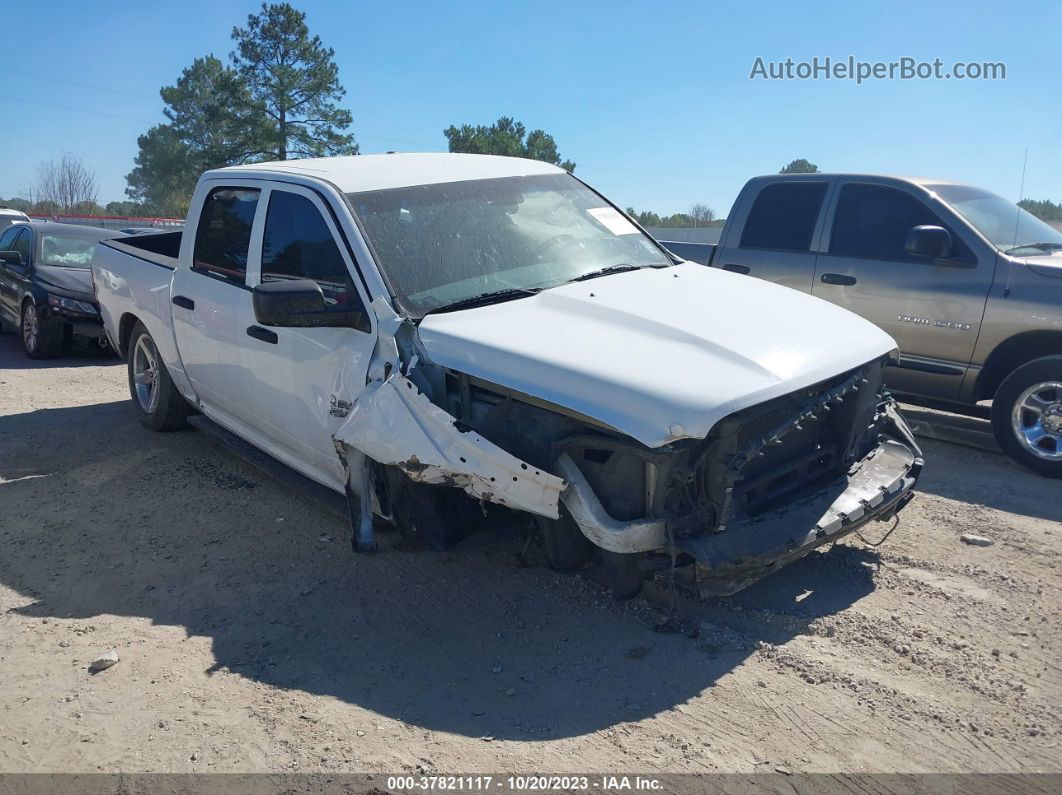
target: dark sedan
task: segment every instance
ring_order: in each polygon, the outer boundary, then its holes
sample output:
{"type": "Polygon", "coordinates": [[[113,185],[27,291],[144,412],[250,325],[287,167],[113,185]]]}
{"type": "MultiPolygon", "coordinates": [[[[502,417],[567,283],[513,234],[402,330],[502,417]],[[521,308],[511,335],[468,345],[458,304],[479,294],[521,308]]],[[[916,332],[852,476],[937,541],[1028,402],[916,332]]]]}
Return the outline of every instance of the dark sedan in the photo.
{"type": "Polygon", "coordinates": [[[26,355],[34,359],[58,356],[74,335],[106,340],[94,295],[90,267],[97,241],[124,236],[119,232],[92,227],[46,222],[32,222],[13,225],[0,234],[0,321],[20,334],[26,355]]]}

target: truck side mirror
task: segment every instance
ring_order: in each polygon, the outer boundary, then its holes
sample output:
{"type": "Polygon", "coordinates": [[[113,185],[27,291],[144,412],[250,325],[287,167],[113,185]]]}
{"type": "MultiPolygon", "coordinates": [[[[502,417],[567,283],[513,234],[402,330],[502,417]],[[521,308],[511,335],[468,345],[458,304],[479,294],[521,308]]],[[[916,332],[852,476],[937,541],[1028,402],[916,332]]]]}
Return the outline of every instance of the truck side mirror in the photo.
{"type": "Polygon", "coordinates": [[[326,325],[326,304],[322,289],[315,281],[304,279],[297,280],[280,280],[263,283],[252,289],[252,302],[256,321],[264,326],[287,327],[309,327],[326,325]]]}
{"type": "Polygon", "coordinates": [[[0,260],[10,265],[21,266],[23,263],[21,252],[9,250],[10,251],[0,251],[0,260]]]}
{"type": "Polygon", "coordinates": [[[908,254],[935,259],[948,259],[952,253],[952,238],[948,230],[936,225],[920,225],[912,228],[906,237],[905,250],[908,254]]]}

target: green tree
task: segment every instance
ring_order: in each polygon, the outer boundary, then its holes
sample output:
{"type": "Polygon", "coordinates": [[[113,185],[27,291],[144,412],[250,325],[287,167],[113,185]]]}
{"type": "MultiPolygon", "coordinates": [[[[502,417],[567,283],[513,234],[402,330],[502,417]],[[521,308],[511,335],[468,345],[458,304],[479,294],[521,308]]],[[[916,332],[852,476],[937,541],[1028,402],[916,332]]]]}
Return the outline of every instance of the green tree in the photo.
{"type": "Polygon", "coordinates": [[[183,215],[200,173],[212,168],[271,159],[358,153],[352,135],[342,132],[351,122],[351,114],[334,105],[343,95],[332,49],[323,46],[319,37],[310,37],[303,13],[286,3],[262,5],[261,14],[248,16],[247,27],[232,30],[236,47],[228,67],[212,55],[196,59],[172,85],[160,89],[167,123],[155,126],[139,137],[134,169],[127,175],[127,196],[161,215],[183,215]]]}
{"type": "Polygon", "coordinates": [[[72,214],[96,216],[101,216],[106,214],[105,208],[97,202],[92,200],[87,200],[73,205],[66,211],[72,214]]]}
{"type": "Polygon", "coordinates": [[[722,226],[725,221],[715,217],[714,211],[705,205],[697,203],[691,206],[690,210],[685,213],[677,213],[666,216],[661,216],[651,211],[637,211],[632,207],[627,207],[626,212],[644,226],[648,227],[671,228],[722,226]]]}
{"type": "Polygon", "coordinates": [[[134,217],[155,216],[159,215],[155,208],[146,205],[139,202],[129,201],[111,201],[105,207],[105,211],[107,215],[134,217]]]}
{"type": "Polygon", "coordinates": [[[818,166],[805,159],[801,158],[792,161],[780,170],[779,174],[792,174],[815,173],[819,173],[818,166]]]}
{"type": "Polygon", "coordinates": [[[56,202],[49,200],[41,200],[33,203],[32,208],[26,212],[29,214],[40,216],[54,216],[59,214],[64,210],[56,202]]]}
{"type": "Polygon", "coordinates": [[[212,54],[195,60],[190,67],[183,70],[175,85],[161,88],[160,94],[165,104],[164,113],[178,139],[209,168],[238,163],[271,153],[262,146],[261,120],[247,110],[252,104],[250,92],[236,70],[226,66],[212,54]]]}
{"type": "Polygon", "coordinates": [[[450,152],[499,155],[535,159],[551,163],[573,173],[577,164],[569,160],[562,161],[554,138],[539,128],[528,133],[523,124],[509,117],[501,117],[491,126],[480,125],[474,126],[466,124],[458,127],[452,125],[444,131],[450,152]]]}
{"type": "Polygon", "coordinates": [[[692,217],[685,213],[677,213],[661,218],[661,226],[668,228],[679,228],[692,227],[697,224],[692,217]]]}
{"type": "Polygon", "coordinates": [[[648,227],[657,227],[661,225],[661,219],[659,215],[650,211],[636,211],[634,207],[628,207],[625,212],[643,226],[648,227]]]}
{"type": "Polygon", "coordinates": [[[255,153],[282,160],[292,157],[308,157],[358,153],[353,134],[343,132],[352,124],[351,113],[334,104],[346,94],[339,82],[333,49],[324,47],[318,35],[310,36],[304,14],[287,3],[262,4],[261,14],[249,15],[246,28],[233,28],[232,36],[237,48],[231,55],[232,66],[248,96],[237,93],[233,97],[239,116],[253,134],[259,149],[255,153]]]}
{"type": "Polygon", "coordinates": [[[28,199],[17,197],[13,197],[9,199],[0,199],[0,208],[5,208],[17,210],[28,213],[33,207],[33,202],[28,199]]]}
{"type": "Polygon", "coordinates": [[[163,215],[178,215],[186,208],[199,176],[205,170],[239,163],[264,155],[263,147],[256,142],[254,120],[246,117],[246,109],[250,104],[250,95],[235,71],[211,55],[194,60],[191,66],[184,69],[174,85],[163,87],[160,91],[168,123],[153,127],[138,139],[138,153],[133,171],[128,174],[126,194],[139,203],[151,206],[163,215]]]}
{"type": "Polygon", "coordinates": [[[1018,202],[1018,205],[1035,216],[1045,221],[1062,221],[1062,203],[1057,204],[1047,199],[1039,200],[1024,199],[1018,202]]]}
{"type": "Polygon", "coordinates": [[[172,125],[157,125],[138,138],[139,151],[134,160],[135,167],[126,177],[128,185],[125,192],[131,199],[155,209],[160,215],[178,217],[185,212],[200,173],[213,165],[226,165],[222,163],[209,164],[203,153],[195,152],[172,125]]]}

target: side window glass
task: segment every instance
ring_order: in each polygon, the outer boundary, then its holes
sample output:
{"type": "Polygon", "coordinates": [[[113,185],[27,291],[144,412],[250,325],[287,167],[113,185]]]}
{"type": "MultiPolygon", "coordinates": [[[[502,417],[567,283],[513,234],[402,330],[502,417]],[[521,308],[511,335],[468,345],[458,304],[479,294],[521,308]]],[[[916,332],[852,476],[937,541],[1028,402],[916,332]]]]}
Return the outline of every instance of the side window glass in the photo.
{"type": "MultiPolygon", "coordinates": [[[[920,200],[904,191],[884,186],[859,184],[849,184],[842,188],[833,222],[829,252],[835,255],[866,259],[899,261],[926,262],[925,258],[909,255],[905,250],[907,235],[913,227],[920,225],[948,226],[920,200]]],[[[950,229],[953,243],[953,258],[969,262],[975,262],[972,253],[950,229]]]]}
{"type": "Polygon", "coordinates": [[[9,251],[13,250],[14,237],[21,231],[20,227],[10,227],[0,235],[0,251],[9,251]]]}
{"type": "Polygon", "coordinates": [[[23,264],[29,264],[32,242],[33,238],[32,234],[29,230],[22,228],[20,233],[14,241],[11,249],[21,254],[23,264]]]}
{"type": "Polygon", "coordinates": [[[261,277],[262,282],[290,279],[311,279],[321,286],[330,313],[337,313],[337,325],[347,325],[340,315],[366,312],[336,241],[317,207],[307,198],[290,192],[274,190],[270,195],[263,238],[261,277]]]}
{"type": "Polygon", "coordinates": [[[746,220],[739,247],[792,251],[809,251],[816,224],[827,189],[827,182],[797,181],[768,185],[760,191],[746,220]]]}
{"type": "Polygon", "coordinates": [[[193,253],[193,270],[210,274],[240,285],[244,285],[251,235],[251,231],[260,194],[256,188],[214,188],[206,198],[198,224],[193,253]]]}

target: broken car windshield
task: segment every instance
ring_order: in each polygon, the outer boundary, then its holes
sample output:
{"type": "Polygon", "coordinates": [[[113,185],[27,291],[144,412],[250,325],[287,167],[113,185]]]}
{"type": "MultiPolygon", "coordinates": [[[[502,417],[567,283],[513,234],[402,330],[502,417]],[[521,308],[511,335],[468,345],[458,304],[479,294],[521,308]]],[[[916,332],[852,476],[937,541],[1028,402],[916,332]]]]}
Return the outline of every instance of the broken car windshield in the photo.
{"type": "Polygon", "coordinates": [[[40,235],[40,250],[38,262],[42,265],[75,269],[86,269],[90,267],[97,242],[103,239],[123,236],[118,233],[92,228],[81,230],[64,230],[60,232],[46,231],[40,235]]]}
{"type": "Polygon", "coordinates": [[[512,291],[548,289],[595,273],[671,264],[662,250],[619,212],[605,203],[598,195],[567,173],[465,181],[347,194],[383,270],[404,309],[415,317],[496,293],[503,296],[512,291]]]}

